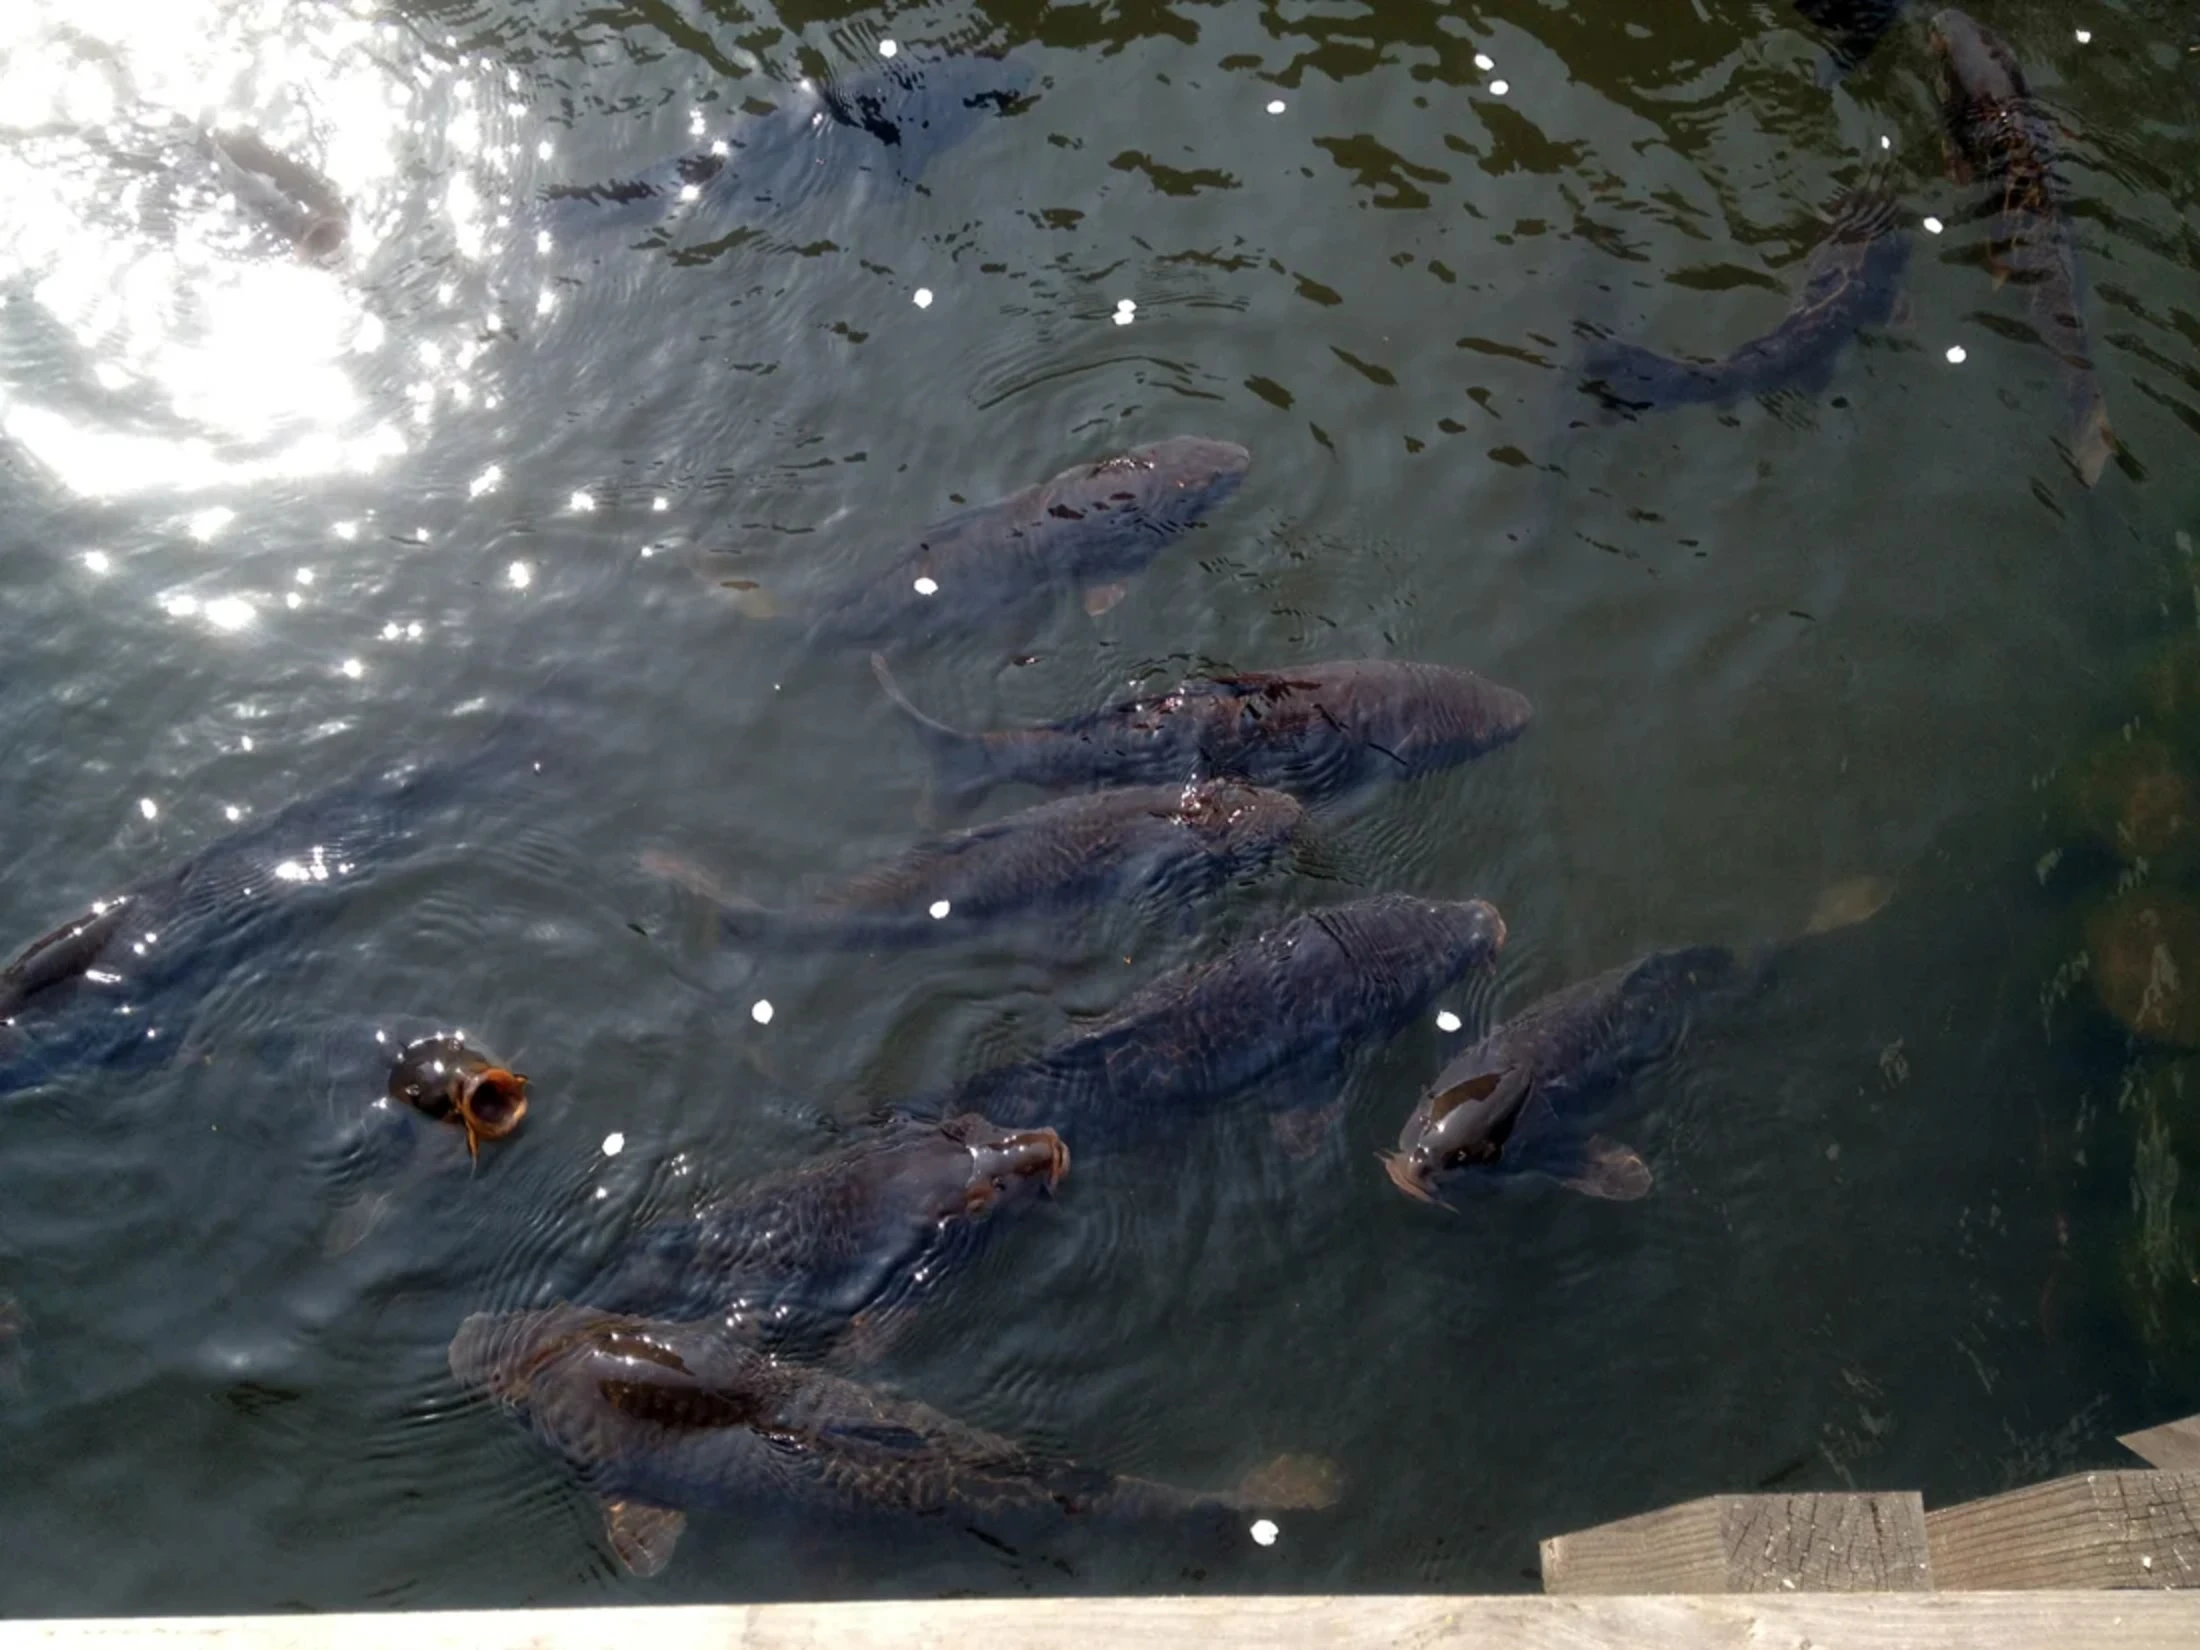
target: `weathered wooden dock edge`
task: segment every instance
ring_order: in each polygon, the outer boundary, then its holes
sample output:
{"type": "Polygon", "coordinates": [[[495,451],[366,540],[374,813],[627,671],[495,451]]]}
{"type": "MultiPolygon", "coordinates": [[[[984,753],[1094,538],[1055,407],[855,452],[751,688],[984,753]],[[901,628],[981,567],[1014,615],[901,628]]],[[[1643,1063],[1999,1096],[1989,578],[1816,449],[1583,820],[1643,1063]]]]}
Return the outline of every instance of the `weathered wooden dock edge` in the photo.
{"type": "Polygon", "coordinates": [[[876,1650],[967,1650],[971,1644],[1013,1645],[1019,1650],[1095,1650],[1102,1646],[1195,1646],[1205,1650],[1284,1650],[1313,1645],[1473,1650],[1852,1650],[2189,1650],[2200,1641],[2200,1595],[2169,1592],[2032,1592],[2023,1593],[1592,1596],[1350,1596],[938,1601],[804,1605],[585,1608],[549,1610],[0,1622],[0,1650],[509,1650],[816,1650],[827,1645],[876,1650]]]}
{"type": "Polygon", "coordinates": [[[2200,1589],[2200,1472],[2185,1464],[2200,1458],[2200,1416],[2120,1438],[2149,1467],[2090,1471],[1932,1511],[1916,1492],[1853,1492],[1709,1496],[1541,1540],[1541,1574],[1546,1593],[1565,1596],[1718,1594],[2200,1589]]]}

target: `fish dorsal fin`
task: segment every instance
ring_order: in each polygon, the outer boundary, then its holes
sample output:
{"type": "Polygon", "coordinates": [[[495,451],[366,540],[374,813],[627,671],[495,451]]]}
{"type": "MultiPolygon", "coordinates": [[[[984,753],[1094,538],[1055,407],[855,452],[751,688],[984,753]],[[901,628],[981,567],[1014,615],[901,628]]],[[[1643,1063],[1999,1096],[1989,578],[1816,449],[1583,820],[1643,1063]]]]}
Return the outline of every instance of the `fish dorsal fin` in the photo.
{"type": "Polygon", "coordinates": [[[932,1446],[933,1440],[916,1428],[883,1421],[831,1424],[821,1430],[821,1437],[828,1440],[899,1455],[919,1455],[932,1446]]]}
{"type": "Polygon", "coordinates": [[[621,1562],[632,1574],[647,1577],[660,1573],[669,1562],[686,1521],[685,1514],[675,1510],[608,1498],[602,1505],[607,1539],[621,1562]]]}
{"type": "Polygon", "coordinates": [[[710,1431],[755,1426],[765,1419],[763,1406],[752,1393],[709,1386],[693,1379],[670,1374],[667,1378],[603,1379],[598,1388],[609,1407],[636,1420],[677,1431],[710,1431]]]}
{"type": "Polygon", "coordinates": [[[1440,1121],[1461,1105],[1489,1099],[1503,1083],[1507,1073],[1500,1071],[1480,1074],[1440,1090],[1430,1096],[1430,1122],[1440,1121]]]}

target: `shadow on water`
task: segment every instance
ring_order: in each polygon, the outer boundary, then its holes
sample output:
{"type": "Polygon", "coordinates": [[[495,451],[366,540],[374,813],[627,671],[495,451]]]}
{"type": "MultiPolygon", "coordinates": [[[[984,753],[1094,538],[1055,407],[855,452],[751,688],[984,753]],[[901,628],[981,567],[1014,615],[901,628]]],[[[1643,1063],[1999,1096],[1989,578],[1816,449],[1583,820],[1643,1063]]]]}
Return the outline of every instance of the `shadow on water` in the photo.
{"type": "Polygon", "coordinates": [[[2195,1184],[2200,917],[2190,442],[2200,430],[2188,29],[2160,4],[2105,9],[2089,40],[2040,0],[1982,6],[2052,115],[2117,463],[2088,491],[2057,449],[2058,366],[1992,259],[1981,190],[1949,179],[1920,7],[1838,78],[1821,73],[1835,39],[1782,4],[1661,7],[1220,4],[599,7],[468,0],[361,8],[31,3],[0,20],[0,589],[6,594],[0,928],[21,940],[377,766],[447,752],[515,708],[560,708],[547,771],[449,798],[419,841],[220,961],[168,1015],[188,1056],[53,1067],[0,1104],[0,1609],[16,1614],[1131,1590],[1529,1586],[1536,1536],[1721,1488],[1919,1487],[1938,1500],[2116,1459],[2113,1434],[2200,1407],[2195,1184]],[[1136,1526],[1004,1545],[955,1522],[700,1515],[661,1577],[624,1574],[576,1475],[451,1374],[447,1348],[469,1314],[547,1307],[651,1227],[827,1156],[881,1103],[942,1090],[1096,1024],[1138,986],[1329,904],[1391,892],[1496,903],[1505,950],[1334,1076],[1324,1128],[1286,1137],[1264,1103],[1234,1106],[1085,1163],[838,1373],[1049,1456],[1199,1489],[1298,1451],[1338,1465],[1345,1498],[1207,1566],[1136,1526]],[[1248,448],[1244,486],[1089,614],[1068,598],[894,658],[909,700],[958,729],[1053,723],[1197,676],[1379,658],[1466,667],[1534,702],[1521,737],[1472,761],[1315,803],[1292,863],[1216,887],[1192,920],[1124,899],[1047,930],[919,951],[722,950],[645,856],[674,856],[773,906],[1040,797],[1014,785],[947,820],[932,758],[865,661],[740,608],[727,579],[804,591],[906,552],[922,528],[1105,455],[1188,434],[1248,448]],[[1600,1203],[1524,1177],[1442,1209],[1405,1199],[1377,1164],[1428,1080],[1471,1039],[1555,989],[1659,948],[1793,937],[1825,888],[1889,878],[1886,909],[1806,947],[1747,1011],[1706,1016],[1599,1118],[1654,1176],[1643,1200],[1600,1203]],[[615,183],[748,129],[804,142],[806,100],[937,52],[1007,53],[1031,78],[916,170],[860,119],[832,184],[542,251],[521,221],[548,189],[615,183]],[[1911,240],[1900,305],[1831,356],[1823,386],[1601,423],[1580,369],[1607,339],[1708,362],[1774,330],[1802,296],[1832,201],[1871,182],[1911,240]],[[362,1142],[394,1041],[456,1029],[531,1080],[524,1125],[474,1158],[451,1128],[362,1142]],[[349,203],[345,257],[310,267],[185,159],[177,134],[217,116],[314,167],[349,203]]]}

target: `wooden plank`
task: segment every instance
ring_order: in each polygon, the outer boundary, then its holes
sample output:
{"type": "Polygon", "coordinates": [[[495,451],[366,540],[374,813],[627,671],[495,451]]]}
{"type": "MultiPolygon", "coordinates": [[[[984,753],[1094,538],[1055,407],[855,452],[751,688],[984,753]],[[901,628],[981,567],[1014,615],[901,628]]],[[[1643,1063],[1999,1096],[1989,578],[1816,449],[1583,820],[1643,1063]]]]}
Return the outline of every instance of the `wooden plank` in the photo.
{"type": "Polygon", "coordinates": [[[2120,1436],[2118,1441],[2154,1468],[2166,1470],[2200,1470],[2200,1416],[2196,1416],[2120,1436]]]}
{"type": "Polygon", "coordinates": [[[499,1650],[838,1650],[969,1650],[972,1645],[1014,1646],[1016,1650],[1531,1650],[2027,1650],[2189,1650],[2200,1641],[2200,1593],[1796,1594],[1696,1597],[1266,1597],[964,1600],[816,1605],[665,1607],[634,1606],[446,1613],[0,1622],[0,1650],[499,1650]]]}
{"type": "Polygon", "coordinates": [[[1545,1592],[1556,1594],[1618,1594],[1897,1591],[1921,1591],[1932,1587],[1923,1504],[1915,1492],[1714,1496],[1545,1540],[1540,1545],[1545,1592]]]}
{"type": "Polygon", "coordinates": [[[1926,1521],[1934,1578],[1943,1589],[2098,1588],[2200,1587],[2200,1472],[2111,1471],[2076,1475],[1931,1513],[1926,1521]]]}

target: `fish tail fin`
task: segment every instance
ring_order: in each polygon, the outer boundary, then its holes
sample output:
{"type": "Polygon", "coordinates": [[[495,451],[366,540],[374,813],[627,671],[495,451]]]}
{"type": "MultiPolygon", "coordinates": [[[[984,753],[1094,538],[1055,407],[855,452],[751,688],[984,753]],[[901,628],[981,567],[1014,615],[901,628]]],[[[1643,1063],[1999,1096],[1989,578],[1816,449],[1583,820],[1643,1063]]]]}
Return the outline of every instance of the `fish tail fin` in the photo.
{"type": "Polygon", "coordinates": [[[891,674],[883,653],[873,652],[870,660],[872,671],[889,701],[912,723],[935,765],[935,779],[925,802],[928,812],[954,812],[970,806],[991,788],[994,780],[988,749],[984,738],[955,729],[925,713],[910,701],[891,674]]]}
{"type": "Polygon", "coordinates": [[[1762,941],[1739,954],[1744,994],[1753,994],[1772,988],[1796,957],[1817,950],[1829,936],[1860,927],[1878,916],[1899,890],[1896,876],[1873,873],[1843,879],[1820,889],[1800,930],[1789,930],[1784,937],[1762,941]]]}
{"type": "Polygon", "coordinates": [[[1243,1508],[1274,1511],[1317,1510],[1333,1505],[1342,1491],[1342,1473],[1334,1462],[1318,1455],[1284,1453],[1246,1474],[1230,1498],[1243,1508]]]}

